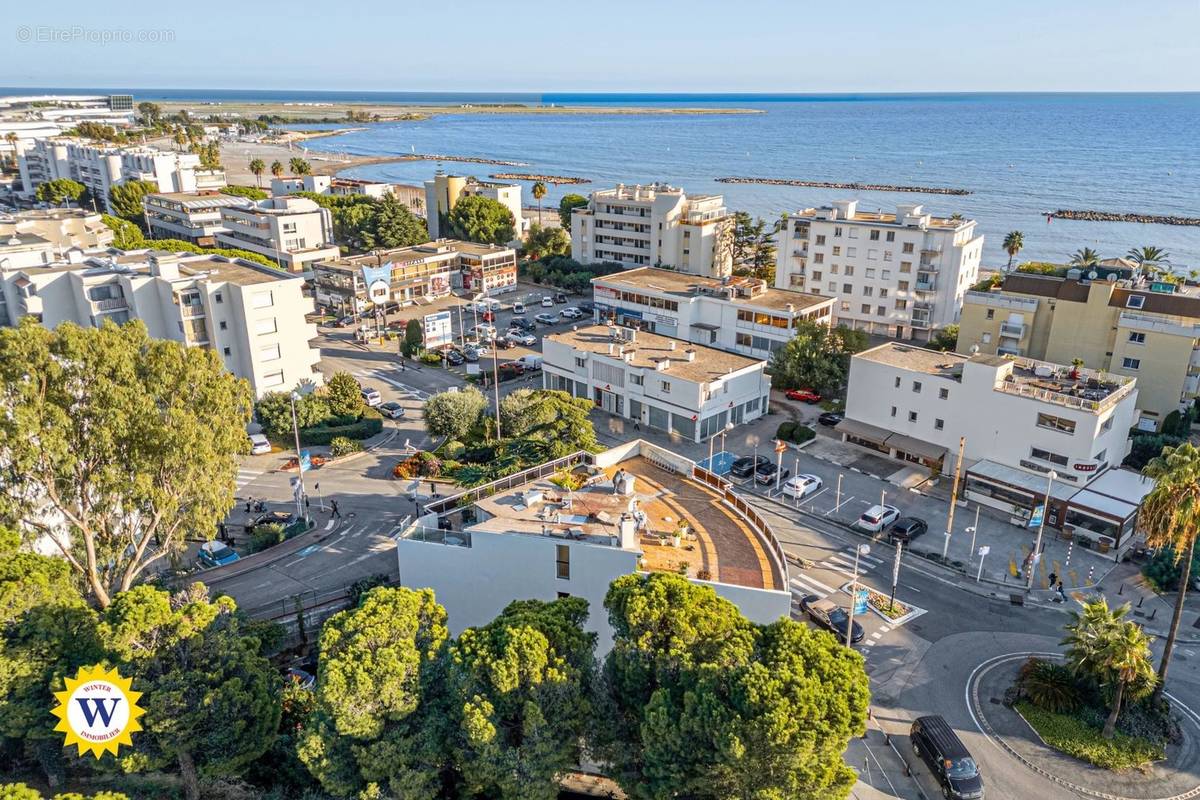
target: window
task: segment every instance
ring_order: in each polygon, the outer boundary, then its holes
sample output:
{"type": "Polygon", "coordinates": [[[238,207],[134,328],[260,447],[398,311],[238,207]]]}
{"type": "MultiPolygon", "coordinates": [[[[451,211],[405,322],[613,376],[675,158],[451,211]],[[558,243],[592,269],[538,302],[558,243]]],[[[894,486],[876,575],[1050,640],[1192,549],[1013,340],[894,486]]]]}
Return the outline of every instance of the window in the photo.
{"type": "Polygon", "coordinates": [[[897,299],[895,302],[895,308],[898,310],[906,310],[907,306],[907,301],[903,299],[897,299]]]}
{"type": "Polygon", "coordinates": [[[888,281],[891,277],[891,271],[888,269],[884,269],[881,274],[881,278],[888,281]]]}
{"type": "Polygon", "coordinates": [[[280,345],[276,343],[259,349],[261,361],[267,362],[281,359],[281,354],[280,345]]]}
{"type": "Polygon", "coordinates": [[[944,420],[939,418],[935,418],[935,423],[934,428],[939,431],[944,429],[944,420]]]}
{"type": "Polygon", "coordinates": [[[867,254],[867,260],[878,260],[879,256],[879,251],[875,249],[868,249],[867,254]]]}
{"type": "Polygon", "coordinates": [[[920,393],[922,389],[922,383],[919,381],[912,381],[912,391],[915,393],[920,393]]]}
{"type": "Polygon", "coordinates": [[[271,318],[261,319],[257,321],[255,326],[256,334],[261,335],[269,334],[277,332],[277,323],[276,318],[272,317],[271,318]]]}
{"type": "Polygon", "coordinates": [[[273,306],[273,294],[270,290],[263,292],[257,292],[252,297],[252,308],[264,308],[273,306]]]}
{"type": "Polygon", "coordinates": [[[854,275],[854,269],[853,265],[847,265],[845,269],[845,276],[850,277],[854,275]]]}
{"type": "Polygon", "coordinates": [[[819,252],[813,254],[813,260],[814,264],[824,264],[824,254],[819,252]]]}
{"type": "Polygon", "coordinates": [[[900,266],[899,273],[910,273],[911,271],[912,263],[907,261],[901,261],[900,266]]]}
{"type": "Polygon", "coordinates": [[[851,294],[853,291],[853,285],[845,282],[842,286],[842,294],[851,294]]]}
{"type": "Polygon", "coordinates": [[[840,304],[840,311],[845,312],[850,312],[850,302],[846,301],[842,301],[840,304]]]}
{"type": "Polygon", "coordinates": [[[943,400],[948,399],[949,395],[949,390],[946,388],[939,388],[939,399],[943,400]]]}
{"type": "Polygon", "coordinates": [[[559,599],[571,597],[570,592],[558,591],[557,596],[559,599]]]}
{"type": "Polygon", "coordinates": [[[848,233],[849,238],[855,238],[855,239],[859,238],[859,229],[855,228],[850,228],[848,233]]]}
{"type": "Polygon", "coordinates": [[[1061,466],[1068,466],[1069,460],[1067,457],[1041,448],[1033,447],[1031,450],[1031,457],[1040,460],[1049,462],[1061,466]]]}
{"type": "Polygon", "coordinates": [[[902,253],[906,254],[910,254],[914,252],[914,244],[910,242],[906,242],[902,244],[902,253]]]}
{"type": "Polygon", "coordinates": [[[660,383],[660,388],[663,394],[668,394],[671,392],[671,386],[670,382],[666,380],[662,380],[660,383]]]}
{"type": "Polygon", "coordinates": [[[893,419],[896,415],[897,413],[897,408],[893,405],[890,410],[890,414],[893,419]]]}
{"type": "Polygon", "coordinates": [[[847,257],[853,258],[856,257],[857,251],[857,247],[847,247],[847,257]]]}
{"type": "Polygon", "coordinates": [[[901,384],[901,379],[898,375],[894,380],[894,384],[895,388],[899,388],[901,384]]]}
{"type": "Polygon", "coordinates": [[[986,309],[986,320],[994,320],[994,309],[986,309]]]}
{"type": "Polygon", "coordinates": [[[832,274],[839,274],[839,265],[835,263],[833,264],[832,264],[830,269],[832,274]]]}
{"type": "Polygon", "coordinates": [[[1112,429],[1114,422],[1114,417],[1110,417],[1104,421],[1101,425],[1100,429],[1103,433],[1103,431],[1108,431],[1112,429]]]}
{"type": "Polygon", "coordinates": [[[898,281],[897,287],[898,291],[909,291],[909,281],[898,281]]]}
{"type": "Polygon", "coordinates": [[[893,259],[893,251],[889,250],[885,250],[883,253],[883,260],[886,262],[891,262],[893,259]]]}
{"type": "Polygon", "coordinates": [[[214,295],[214,303],[223,303],[223,296],[221,292],[216,292],[214,295]]]}
{"type": "Polygon", "coordinates": [[[828,291],[833,292],[837,292],[837,285],[836,281],[829,281],[827,285],[828,291]]]}
{"type": "Polygon", "coordinates": [[[886,306],[882,305],[878,305],[876,309],[876,316],[886,316],[886,306]]]}
{"type": "Polygon", "coordinates": [[[876,270],[873,268],[867,268],[865,271],[865,277],[869,279],[874,279],[876,276],[876,270]]]}
{"type": "Polygon", "coordinates": [[[294,222],[284,222],[281,227],[283,233],[295,233],[297,230],[297,224],[294,222]]]}
{"type": "Polygon", "coordinates": [[[581,368],[586,367],[586,358],[575,357],[575,364],[577,368],[581,368]]]}
{"type": "Polygon", "coordinates": [[[1139,309],[1143,308],[1145,298],[1141,295],[1130,295],[1127,300],[1127,308],[1139,309]]]}
{"type": "Polygon", "coordinates": [[[634,374],[630,374],[630,380],[632,385],[640,386],[644,386],[644,378],[642,375],[634,374]]]}
{"type": "Polygon", "coordinates": [[[817,235],[815,239],[815,244],[819,246],[826,244],[826,239],[825,235],[817,235]]]}
{"type": "Polygon", "coordinates": [[[1129,332],[1128,342],[1136,344],[1145,344],[1145,333],[1139,332],[1129,332]]]}
{"type": "Polygon", "coordinates": [[[1140,359],[1135,358],[1125,357],[1123,360],[1122,365],[1123,369],[1136,370],[1140,369],[1140,359]]]}
{"type": "Polygon", "coordinates": [[[868,297],[873,296],[873,287],[869,286],[862,286],[862,292],[863,296],[868,297]]]}
{"type": "Polygon", "coordinates": [[[556,547],[556,575],[558,579],[570,580],[570,546],[559,543],[556,547]]]}
{"type": "Polygon", "coordinates": [[[914,411],[910,411],[908,414],[908,420],[911,424],[917,422],[918,418],[918,414],[914,411]]]}
{"type": "Polygon", "coordinates": [[[1044,413],[1037,413],[1037,427],[1073,434],[1077,423],[1071,420],[1044,413]]]}
{"type": "Polygon", "coordinates": [[[231,355],[231,348],[229,347],[224,347],[223,349],[223,353],[226,357],[231,355]]]}
{"type": "Polygon", "coordinates": [[[888,231],[886,234],[886,242],[894,242],[895,238],[895,231],[888,231]]]}
{"type": "Polygon", "coordinates": [[[880,237],[880,231],[876,229],[869,230],[869,240],[874,241],[879,241],[880,237]]]}
{"type": "Polygon", "coordinates": [[[219,322],[219,329],[225,331],[223,330],[227,330],[227,323],[224,319],[219,322]]]}
{"type": "Polygon", "coordinates": [[[841,256],[841,246],[833,246],[831,251],[833,256],[841,256]]]}
{"type": "Polygon", "coordinates": [[[819,271],[814,271],[812,274],[812,279],[815,281],[819,281],[823,278],[823,273],[819,271]]]}
{"type": "Polygon", "coordinates": [[[843,233],[843,228],[839,226],[835,226],[833,234],[834,238],[838,238],[842,237],[843,233]]]}
{"type": "Polygon", "coordinates": [[[981,334],[981,342],[984,344],[989,344],[992,339],[992,334],[989,332],[985,332],[981,334]]]}
{"type": "Polygon", "coordinates": [[[272,387],[282,385],[284,382],[284,378],[282,370],[264,375],[263,382],[263,387],[272,387]]]}
{"type": "Polygon", "coordinates": [[[870,304],[861,304],[861,314],[865,315],[869,315],[871,312],[871,308],[870,304]]]}
{"type": "Polygon", "coordinates": [[[885,288],[880,288],[879,295],[880,298],[887,298],[889,289],[885,288]]]}

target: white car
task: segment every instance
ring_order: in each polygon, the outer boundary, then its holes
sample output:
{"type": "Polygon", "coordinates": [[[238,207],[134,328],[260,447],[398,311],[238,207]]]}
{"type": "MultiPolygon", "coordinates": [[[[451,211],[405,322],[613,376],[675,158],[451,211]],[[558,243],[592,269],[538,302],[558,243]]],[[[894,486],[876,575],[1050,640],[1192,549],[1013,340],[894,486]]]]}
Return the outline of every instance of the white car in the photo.
{"type": "Polygon", "coordinates": [[[855,523],[859,529],[874,533],[883,531],[896,521],[900,515],[900,511],[897,507],[889,505],[880,505],[876,504],[865,511],[855,523]]]}
{"type": "Polygon", "coordinates": [[[523,302],[518,301],[513,303],[512,310],[513,315],[522,315],[526,313],[526,308],[523,302]]]}
{"type": "Polygon", "coordinates": [[[535,322],[545,325],[555,325],[558,318],[551,314],[545,313],[540,313],[534,316],[535,322]]]}
{"type": "Polygon", "coordinates": [[[472,336],[482,341],[490,341],[495,339],[497,332],[495,326],[482,323],[471,328],[469,332],[472,336]]]}
{"type": "Polygon", "coordinates": [[[271,452],[272,447],[270,442],[264,434],[249,434],[250,448],[251,455],[258,455],[267,454],[271,452]]]}
{"type": "Polygon", "coordinates": [[[542,297],[541,302],[541,306],[545,308],[550,308],[554,306],[553,298],[551,296],[547,295],[542,297]]]}
{"type": "Polygon", "coordinates": [[[506,337],[509,341],[525,346],[531,346],[536,345],[537,337],[533,335],[517,329],[512,329],[507,332],[506,337]]]}
{"type": "Polygon", "coordinates": [[[584,315],[582,311],[576,307],[571,306],[565,308],[560,311],[560,316],[565,319],[581,319],[584,315]]]}
{"type": "Polygon", "coordinates": [[[781,492],[784,496],[802,499],[821,490],[823,484],[821,478],[811,474],[798,474],[784,482],[781,492]]]}
{"type": "Polygon", "coordinates": [[[379,408],[380,413],[391,419],[400,419],[404,417],[405,409],[398,402],[390,401],[392,402],[383,403],[379,408]]]}
{"type": "Polygon", "coordinates": [[[378,390],[371,387],[363,387],[361,390],[361,395],[364,402],[368,407],[378,407],[383,403],[382,398],[378,390]]]}

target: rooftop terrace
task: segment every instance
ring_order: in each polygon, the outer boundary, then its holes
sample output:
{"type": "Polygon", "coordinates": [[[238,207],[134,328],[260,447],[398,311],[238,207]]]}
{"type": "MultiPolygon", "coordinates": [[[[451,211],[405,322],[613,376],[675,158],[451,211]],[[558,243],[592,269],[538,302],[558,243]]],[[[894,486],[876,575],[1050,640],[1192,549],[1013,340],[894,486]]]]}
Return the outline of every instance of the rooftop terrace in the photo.
{"type": "Polygon", "coordinates": [[[697,383],[704,383],[720,379],[732,373],[763,363],[761,360],[657,334],[602,325],[592,325],[584,328],[545,335],[544,340],[564,343],[576,351],[623,361],[633,367],[658,371],[664,374],[697,383]],[[634,338],[621,338],[622,330],[625,335],[634,338]]]}
{"type": "Polygon", "coordinates": [[[820,304],[833,304],[834,298],[808,293],[770,288],[757,279],[735,277],[727,281],[670,270],[651,267],[641,267],[596,278],[592,283],[610,286],[618,286],[651,291],[683,298],[699,296],[710,296],[719,297],[722,290],[730,290],[733,296],[728,298],[730,302],[784,311],[789,306],[798,311],[820,304]]]}

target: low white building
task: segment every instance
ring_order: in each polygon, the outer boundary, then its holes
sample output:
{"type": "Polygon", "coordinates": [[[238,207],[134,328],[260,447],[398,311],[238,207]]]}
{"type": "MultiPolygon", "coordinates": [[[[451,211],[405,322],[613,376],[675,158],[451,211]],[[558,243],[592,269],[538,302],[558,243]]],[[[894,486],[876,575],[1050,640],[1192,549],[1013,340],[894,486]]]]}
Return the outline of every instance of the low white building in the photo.
{"type": "Polygon", "coordinates": [[[226,184],[224,171],[202,169],[198,155],[167,150],[145,145],[123,146],[97,143],[69,137],[36,140],[23,150],[18,162],[25,197],[32,197],[41,184],[55,179],[66,178],[82,183],[88,189],[99,208],[111,213],[110,192],[113,187],[131,180],[145,181],[154,184],[159,192],[193,192],[198,190],[223,188],[226,184]]]}
{"type": "Polygon", "coordinates": [[[216,246],[216,235],[226,231],[221,212],[226,208],[249,209],[253,202],[244,197],[227,195],[216,192],[150,193],[142,199],[146,222],[151,238],[184,240],[206,247],[216,246]]]}
{"type": "Polygon", "coordinates": [[[313,310],[312,298],[304,296],[302,278],[250,262],[216,256],[171,254],[151,251],[112,252],[104,256],[92,256],[79,263],[62,263],[1,272],[0,289],[8,325],[17,325],[24,316],[32,316],[48,328],[68,321],[83,326],[100,326],[106,319],[120,325],[134,318],[144,322],[151,336],[214,350],[229,371],[249,381],[257,397],[268,391],[290,389],[303,382],[322,383],[321,373],[314,368],[321,355],[311,344],[318,331],[304,316],[313,310]]]}
{"type": "Polygon", "coordinates": [[[649,428],[671,433],[688,442],[700,442],[720,433],[728,424],[739,425],[766,414],[771,382],[765,371],[766,361],[635,329],[594,324],[580,329],[547,335],[543,340],[543,387],[568,392],[574,396],[587,398],[612,415],[649,428]]]}
{"type": "Polygon", "coordinates": [[[659,183],[645,186],[619,185],[615,188],[593,192],[586,207],[574,209],[571,219],[572,258],[582,263],[617,262],[629,267],[660,266],[691,274],[719,278],[729,275],[732,267],[732,233],[734,217],[726,208],[722,195],[688,195],[681,189],[659,183]]]}
{"type": "Polygon", "coordinates": [[[66,258],[70,250],[84,251],[109,248],[114,238],[114,232],[103,222],[100,214],[89,210],[74,208],[54,208],[42,210],[27,210],[12,214],[0,214],[0,272],[27,266],[42,265],[66,258]]]}
{"type": "Polygon", "coordinates": [[[835,313],[838,324],[875,334],[902,339],[928,340],[933,330],[958,321],[965,292],[977,282],[983,241],[974,220],[951,217],[935,217],[918,204],[900,204],[894,213],[860,211],[857,200],[844,200],[819,208],[809,208],[791,214],[777,237],[776,288],[800,290],[838,298],[835,313]]]}
{"type": "Polygon", "coordinates": [[[351,196],[360,195],[379,199],[394,192],[394,185],[389,183],[357,179],[342,178],[325,175],[305,175],[300,176],[273,178],[271,182],[271,193],[276,196],[305,192],[336,196],[351,196]]]}
{"type": "Polygon", "coordinates": [[[764,625],[789,616],[792,602],[783,552],[772,532],[758,516],[753,519],[737,510],[740,502],[726,481],[700,470],[690,461],[639,439],[599,454],[579,453],[425,505],[423,516],[395,537],[400,584],[412,588],[433,588],[438,602],[446,609],[452,635],[468,627],[488,624],[510,602],[525,599],[552,600],[569,595],[587,599],[591,609],[584,628],[597,634],[597,654],[603,656],[612,648],[612,631],[602,602],[613,580],[632,573],[686,570],[688,579],[735,603],[748,619],[764,625]],[[570,472],[585,484],[568,493],[547,479],[558,470],[570,472]]]}
{"type": "Polygon", "coordinates": [[[1047,490],[1050,472],[1056,473],[1050,489],[1053,504],[1046,524],[1060,528],[1066,503],[1081,489],[1119,466],[1129,449],[1128,434],[1136,413],[1137,387],[1132,378],[1025,359],[982,354],[971,356],[940,352],[890,342],[858,354],[851,358],[845,418],[836,428],[844,440],[908,463],[923,464],[949,477],[954,472],[961,437],[966,497],[1026,518],[1047,490]]]}
{"type": "Polygon", "coordinates": [[[439,169],[433,180],[424,182],[425,196],[425,207],[428,230],[431,240],[451,236],[445,221],[460,199],[470,196],[482,196],[496,201],[507,208],[512,215],[517,240],[523,239],[529,228],[529,221],[523,216],[521,201],[521,184],[481,181],[473,177],[447,175],[439,169]]]}
{"type": "Polygon", "coordinates": [[[333,241],[331,212],[308,198],[284,196],[270,198],[244,206],[228,205],[220,209],[221,223],[224,229],[215,233],[216,243],[222,247],[243,249],[262,254],[288,270],[300,272],[310,270],[313,262],[323,259],[335,258],[341,253],[333,241]]]}
{"type": "Polygon", "coordinates": [[[804,292],[773,289],[762,280],[748,277],[717,279],[646,266],[592,279],[597,321],[611,320],[617,324],[757,358],[766,358],[792,338],[802,319],[827,325],[831,324],[834,299],[804,292]]]}

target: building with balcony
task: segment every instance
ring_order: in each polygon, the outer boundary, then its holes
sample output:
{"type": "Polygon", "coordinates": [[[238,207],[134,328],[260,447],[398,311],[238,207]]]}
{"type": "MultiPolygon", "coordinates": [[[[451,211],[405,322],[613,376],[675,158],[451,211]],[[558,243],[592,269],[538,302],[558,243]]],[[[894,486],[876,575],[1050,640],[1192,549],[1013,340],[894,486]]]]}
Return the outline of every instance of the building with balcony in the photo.
{"type": "Polygon", "coordinates": [[[75,263],[67,262],[0,273],[0,294],[8,311],[6,324],[15,325],[26,315],[51,328],[68,321],[82,326],[98,326],[107,320],[119,325],[135,318],[144,322],[151,336],[213,350],[229,371],[249,381],[257,397],[268,391],[288,390],[303,382],[321,383],[321,373],[314,368],[321,353],[310,344],[318,332],[304,317],[312,311],[312,300],[304,296],[302,278],[250,262],[218,256],[181,255],[145,250],[124,252],[114,251],[75,263]]]}
{"type": "Polygon", "coordinates": [[[65,258],[69,251],[86,251],[109,248],[114,238],[114,232],[103,222],[99,213],[79,208],[53,208],[22,211],[11,214],[0,214],[0,271],[44,264],[65,258]]]}
{"type": "Polygon", "coordinates": [[[1009,273],[998,288],[985,292],[970,291],[965,295],[957,349],[965,352],[976,347],[980,353],[1009,354],[1068,364],[1080,358],[1087,368],[1138,379],[1138,427],[1156,431],[1167,414],[1192,402],[1200,388],[1200,296],[1195,289],[1134,279],[1088,280],[1076,272],[1067,278],[1021,273],[1009,273]]]}
{"type": "Polygon", "coordinates": [[[1049,472],[1056,472],[1051,491],[1063,504],[1048,517],[1048,524],[1061,528],[1067,501],[1081,489],[1120,465],[1128,451],[1128,431],[1135,417],[1138,392],[1136,379],[1030,359],[981,354],[970,356],[939,352],[892,342],[852,356],[845,419],[835,428],[845,441],[907,463],[949,475],[955,470],[959,443],[963,441],[963,473],[969,498],[1026,517],[1046,490],[1049,472]]]}
{"type": "Polygon", "coordinates": [[[421,300],[443,296],[458,288],[477,293],[515,284],[517,280],[516,250],[506,247],[444,239],[420,245],[377,252],[370,254],[321,260],[312,266],[316,303],[339,314],[359,314],[376,307],[403,306],[421,300]]]}
{"type": "Polygon", "coordinates": [[[271,198],[246,205],[227,205],[220,208],[221,225],[223,229],[215,233],[216,242],[221,247],[245,249],[265,256],[289,271],[300,272],[310,270],[313,263],[321,259],[336,258],[340,252],[333,240],[331,212],[308,198],[284,196],[271,198]]]}
{"type": "Polygon", "coordinates": [[[467,627],[484,625],[512,601],[525,599],[552,600],[566,596],[584,597],[591,606],[585,628],[597,634],[597,652],[601,657],[612,648],[612,631],[602,604],[612,580],[634,573],[686,571],[686,577],[736,604],[747,618],[762,625],[790,615],[791,601],[786,564],[780,544],[764,520],[734,492],[729,483],[682,457],[638,439],[598,454],[580,452],[424,505],[422,516],[395,536],[399,579],[404,586],[433,589],[455,636],[467,627]],[[559,471],[573,473],[583,486],[567,492],[549,479],[559,471]]]}
{"type": "Polygon", "coordinates": [[[860,211],[857,200],[844,200],[819,208],[808,208],[790,215],[777,240],[776,288],[799,290],[838,298],[834,313],[838,324],[879,335],[901,339],[928,340],[935,329],[957,322],[964,294],[977,280],[984,238],[976,232],[976,221],[952,217],[935,217],[916,204],[899,204],[895,213],[860,211]]]}
{"type": "Polygon", "coordinates": [[[574,396],[590,399],[597,407],[627,422],[630,431],[635,424],[675,435],[688,442],[702,442],[720,433],[728,425],[747,423],[767,413],[771,379],[765,372],[766,361],[635,329],[608,325],[596,325],[543,337],[543,386],[548,389],[565,391],[574,396]]]}
{"type": "Polygon", "coordinates": [[[206,247],[217,247],[216,234],[226,231],[221,212],[226,208],[248,209],[254,204],[247,198],[222,194],[214,191],[200,192],[168,193],[148,194],[143,199],[145,218],[151,238],[184,240],[206,247]]]}
{"type": "Polygon", "coordinates": [[[733,215],[726,209],[722,195],[686,195],[682,189],[659,183],[646,186],[621,186],[591,193],[587,206],[574,210],[571,219],[572,257],[582,263],[617,262],[629,267],[663,267],[690,274],[719,279],[730,275],[732,266],[731,242],[733,215]]]}
{"type": "Polygon", "coordinates": [[[521,184],[484,181],[473,178],[446,174],[439,169],[433,180],[424,182],[425,198],[425,208],[428,230],[431,239],[449,237],[448,219],[451,212],[461,198],[471,196],[481,196],[497,201],[510,211],[514,221],[515,240],[522,240],[528,232],[530,222],[522,215],[521,184]]]}
{"type": "Polygon", "coordinates": [[[365,196],[379,199],[394,192],[394,184],[367,180],[342,178],[326,175],[303,175],[299,176],[272,178],[271,183],[271,193],[276,196],[305,192],[335,196],[365,196]]]}
{"type": "Polygon", "coordinates": [[[154,184],[159,192],[168,193],[216,189],[227,185],[223,171],[201,169],[199,156],[145,145],[122,146],[99,143],[68,137],[56,137],[34,141],[23,149],[18,162],[25,198],[32,198],[40,184],[59,178],[67,178],[84,184],[99,209],[111,213],[110,192],[113,187],[131,180],[145,181],[154,184]]]}
{"type": "Polygon", "coordinates": [[[773,289],[761,280],[749,277],[717,279],[646,266],[592,279],[597,319],[756,358],[766,358],[789,340],[802,320],[811,320],[827,325],[831,323],[834,298],[796,291],[773,289]]]}

